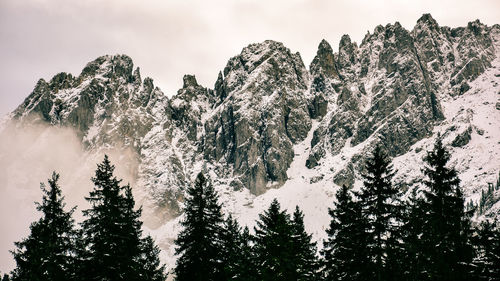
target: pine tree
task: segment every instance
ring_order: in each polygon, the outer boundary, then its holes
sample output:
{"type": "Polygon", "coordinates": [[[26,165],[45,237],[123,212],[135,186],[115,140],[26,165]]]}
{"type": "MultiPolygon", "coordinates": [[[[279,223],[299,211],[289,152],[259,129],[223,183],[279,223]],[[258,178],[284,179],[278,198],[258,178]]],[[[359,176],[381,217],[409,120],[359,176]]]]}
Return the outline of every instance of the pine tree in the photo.
{"type": "Polygon", "coordinates": [[[473,262],[474,268],[474,272],[473,272],[475,280],[482,281],[494,281],[500,280],[500,224],[496,220],[492,222],[486,220],[481,223],[479,227],[476,228],[476,234],[474,237],[475,257],[473,262]]]}
{"type": "Polygon", "coordinates": [[[255,273],[254,268],[251,263],[252,261],[251,249],[249,243],[249,238],[248,227],[242,230],[237,221],[230,216],[224,221],[221,237],[222,248],[223,280],[233,280],[244,281],[255,280],[255,273]]]}
{"type": "Polygon", "coordinates": [[[332,218],[327,232],[328,238],[323,244],[323,248],[321,252],[323,266],[322,267],[322,275],[325,281],[355,281],[368,280],[372,278],[372,274],[367,265],[369,261],[367,249],[367,236],[364,234],[367,227],[367,220],[362,214],[362,209],[359,202],[354,202],[348,188],[344,185],[336,194],[337,201],[333,209],[329,209],[329,213],[332,218]]]}
{"type": "Polygon", "coordinates": [[[157,277],[162,280],[159,276],[163,274],[162,268],[157,261],[158,251],[154,252],[154,247],[148,237],[142,240],[142,223],[139,219],[141,215],[141,209],[135,210],[135,202],[132,195],[132,191],[129,185],[120,186],[121,181],[113,175],[114,169],[106,155],[103,161],[98,167],[92,180],[95,186],[86,199],[91,204],[92,208],[82,212],[86,218],[82,223],[84,247],[81,253],[82,266],[79,275],[87,280],[128,280],[132,281],[139,280],[151,280],[143,276],[157,277]],[[145,272],[145,268],[149,268],[150,272],[145,272]],[[157,267],[153,268],[154,263],[157,267]]]}
{"type": "Polygon", "coordinates": [[[141,240],[141,254],[138,262],[139,266],[138,268],[141,275],[140,280],[147,281],[165,281],[167,277],[165,273],[165,265],[161,264],[159,257],[160,249],[156,246],[152,237],[148,235],[141,240]]]}
{"type": "Polygon", "coordinates": [[[245,227],[242,232],[242,236],[241,237],[243,245],[242,246],[242,255],[243,259],[241,260],[241,264],[237,266],[241,269],[241,276],[240,280],[245,281],[260,281],[258,278],[258,272],[256,264],[258,264],[255,256],[253,247],[252,242],[253,236],[251,235],[248,227],[245,227]]]}
{"type": "Polygon", "coordinates": [[[426,213],[426,219],[423,224],[422,242],[428,245],[423,254],[427,262],[423,268],[430,280],[468,280],[467,267],[470,263],[472,258],[472,251],[469,243],[470,235],[470,222],[469,217],[464,210],[464,199],[459,185],[460,181],[455,169],[447,167],[450,157],[449,153],[444,147],[439,136],[432,151],[428,152],[425,158],[426,166],[423,171],[427,178],[424,182],[428,190],[424,192],[424,203],[422,207],[426,213]]]}
{"type": "Polygon", "coordinates": [[[316,247],[316,243],[312,242],[312,235],[307,233],[305,230],[304,221],[304,215],[298,206],[297,206],[293,215],[291,222],[293,230],[292,235],[294,251],[294,259],[293,263],[296,265],[296,277],[292,280],[301,280],[305,281],[310,280],[317,280],[319,267],[318,261],[316,255],[317,248],[316,247]]]}
{"type": "Polygon", "coordinates": [[[254,251],[259,280],[265,281],[269,280],[282,281],[295,280],[297,266],[293,263],[294,259],[293,238],[292,240],[293,228],[290,222],[290,217],[285,210],[281,210],[278,202],[275,198],[268,209],[264,213],[259,215],[259,219],[255,228],[255,234],[253,238],[254,242],[254,251]]]}
{"type": "Polygon", "coordinates": [[[365,161],[365,171],[362,175],[363,181],[363,186],[357,195],[362,206],[363,215],[368,219],[368,228],[366,232],[368,236],[368,253],[372,261],[370,265],[366,265],[372,268],[375,279],[380,281],[393,279],[398,273],[396,269],[400,267],[396,264],[400,246],[398,228],[400,221],[400,208],[397,196],[399,192],[392,184],[392,179],[394,174],[390,160],[382,150],[381,146],[377,145],[374,150],[372,156],[365,161]],[[388,265],[387,260],[389,251],[395,257],[391,257],[392,264],[388,265]]]}
{"type": "Polygon", "coordinates": [[[37,210],[42,212],[42,217],[37,221],[31,224],[30,228],[31,232],[29,236],[23,240],[15,243],[17,248],[13,253],[17,266],[13,271],[12,280],[29,280],[36,281],[41,280],[54,281],[73,280],[74,264],[74,242],[75,236],[73,216],[74,208],[69,211],[64,210],[65,205],[64,198],[61,194],[61,190],[58,184],[59,176],[55,171],[48,181],[49,187],[48,189],[41,183],[41,189],[43,193],[42,203],[37,203],[37,210]]]}
{"type": "Polygon", "coordinates": [[[4,274],[1,280],[4,281],[10,281],[11,280],[8,274],[4,274]]]}
{"type": "Polygon", "coordinates": [[[401,258],[401,262],[403,266],[402,271],[402,280],[415,281],[425,280],[425,273],[423,269],[423,265],[425,262],[425,258],[423,254],[429,246],[420,239],[423,232],[423,224],[426,218],[424,207],[424,202],[421,198],[417,196],[417,189],[413,189],[408,199],[405,203],[405,206],[403,214],[403,223],[401,227],[403,246],[403,254],[401,258]]]}
{"type": "Polygon", "coordinates": [[[184,209],[185,218],[181,222],[183,229],[176,240],[176,255],[178,255],[177,263],[175,268],[176,280],[181,281],[201,281],[222,280],[223,266],[221,259],[223,251],[220,235],[221,237],[223,219],[221,211],[221,206],[218,202],[218,197],[212,186],[201,173],[199,173],[193,186],[187,189],[187,196],[184,209]]]}

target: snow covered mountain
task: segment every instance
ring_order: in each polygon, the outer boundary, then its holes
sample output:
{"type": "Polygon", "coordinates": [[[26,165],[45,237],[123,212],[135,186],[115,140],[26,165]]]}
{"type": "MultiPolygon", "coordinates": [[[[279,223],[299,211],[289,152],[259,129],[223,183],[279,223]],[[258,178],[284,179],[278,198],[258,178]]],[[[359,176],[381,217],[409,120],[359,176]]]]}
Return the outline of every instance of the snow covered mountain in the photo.
{"type": "MultiPolygon", "coordinates": [[[[212,88],[200,86],[193,75],[184,75],[184,86],[171,99],[155,86],[151,78],[142,79],[138,68],[134,69],[132,60],[125,55],[103,56],[87,64],[79,76],[63,73],[58,74],[49,81],[40,80],[33,91],[19,107],[7,117],[17,128],[41,123],[75,129],[80,140],[90,154],[111,148],[132,151],[138,163],[132,170],[135,189],[145,207],[145,217],[150,217],[148,225],[164,250],[163,254],[168,262],[173,258],[172,241],[179,229],[178,222],[185,189],[200,170],[206,172],[219,192],[225,209],[250,227],[259,214],[276,197],[285,208],[292,209],[297,205],[304,209],[306,227],[318,240],[324,237],[329,218],[327,210],[332,204],[337,187],[343,184],[360,186],[359,175],[364,157],[376,143],[381,143],[394,159],[397,183],[405,190],[417,188],[422,178],[421,169],[425,152],[430,149],[437,135],[442,134],[453,155],[452,163],[459,171],[467,200],[477,201],[488,183],[496,183],[500,167],[500,25],[486,26],[478,21],[470,22],[466,27],[452,28],[440,26],[429,14],[422,16],[411,31],[404,29],[399,23],[377,26],[373,32],[367,34],[359,46],[346,35],[341,38],[338,52],[334,53],[328,42],[321,41],[315,58],[307,69],[298,53],[293,53],[280,42],[270,41],[249,45],[229,61],[212,88]]],[[[483,215],[500,216],[500,200],[483,215]]]]}

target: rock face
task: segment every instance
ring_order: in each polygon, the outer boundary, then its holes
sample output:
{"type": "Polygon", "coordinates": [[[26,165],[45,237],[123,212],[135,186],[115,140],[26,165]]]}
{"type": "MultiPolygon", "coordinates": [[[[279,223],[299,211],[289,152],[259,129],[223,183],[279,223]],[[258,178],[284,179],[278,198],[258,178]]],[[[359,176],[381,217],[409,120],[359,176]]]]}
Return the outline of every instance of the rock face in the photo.
{"type": "MultiPolygon", "coordinates": [[[[500,25],[488,27],[476,20],[461,28],[441,27],[429,14],[422,16],[411,31],[404,29],[399,23],[377,26],[373,32],[367,34],[359,46],[346,35],[342,36],[337,54],[325,40],[320,42],[316,55],[307,70],[299,54],[292,52],[280,42],[266,41],[245,47],[240,54],[230,59],[212,89],[199,85],[194,75],[184,75],[182,88],[170,99],[155,86],[151,78],[142,79],[138,68],[134,69],[131,58],[123,55],[100,57],[86,65],[79,77],[62,72],[47,82],[41,79],[27,98],[10,116],[23,124],[44,123],[75,128],[89,152],[112,147],[132,150],[137,156],[136,183],[144,192],[145,204],[163,220],[178,215],[186,187],[201,169],[209,173],[217,185],[230,187],[233,192],[248,189],[254,195],[260,195],[272,188],[278,188],[290,180],[289,169],[299,153],[297,148],[307,141],[303,169],[314,175],[308,181],[312,184],[355,184],[365,155],[377,143],[381,143],[392,157],[418,154],[413,146],[434,135],[437,127],[455,122],[455,130],[450,127],[445,130],[454,136],[450,143],[457,149],[467,149],[477,133],[489,134],[472,123],[474,113],[460,112],[455,116],[468,116],[457,121],[447,114],[444,104],[482,90],[474,81],[489,71],[499,55],[500,25]]],[[[498,116],[498,102],[493,102],[491,108],[498,116]]]]}
{"type": "MultiPolygon", "coordinates": [[[[430,15],[426,14],[421,17],[412,31],[405,30],[399,23],[376,27],[373,34],[368,33],[358,48],[345,34],[341,39],[338,55],[325,56],[321,45],[311,67],[312,81],[324,81],[325,74],[313,70],[320,68],[316,65],[334,65],[338,76],[332,75],[331,88],[323,92],[329,101],[336,104],[335,108],[320,124],[314,133],[311,152],[306,165],[310,168],[320,165],[320,161],[327,153],[337,155],[346,145],[350,147],[362,146],[357,155],[363,155],[376,143],[380,142],[394,158],[409,151],[410,147],[423,138],[431,136],[435,125],[445,119],[440,101],[469,90],[468,83],[491,66],[491,62],[497,55],[493,45],[492,30],[497,30],[498,26],[490,28],[477,21],[471,23],[465,28],[456,28],[440,27],[430,15]]],[[[344,183],[347,178],[355,176],[350,165],[338,171],[339,183],[344,183]]],[[[360,170],[356,160],[362,157],[353,157],[354,170],[360,170]]],[[[346,182],[354,183],[352,178],[346,182]]]]}
{"type": "Polygon", "coordinates": [[[230,169],[234,177],[231,183],[236,189],[247,187],[255,194],[260,194],[270,187],[281,186],[287,179],[286,172],[294,157],[293,144],[302,141],[306,136],[311,126],[307,105],[308,73],[298,53],[294,54],[280,43],[272,41],[266,41],[260,44],[253,44],[243,49],[241,54],[230,59],[216,85],[216,95],[219,101],[212,114],[206,121],[203,147],[205,158],[216,165],[216,169],[223,170],[230,169]]]}

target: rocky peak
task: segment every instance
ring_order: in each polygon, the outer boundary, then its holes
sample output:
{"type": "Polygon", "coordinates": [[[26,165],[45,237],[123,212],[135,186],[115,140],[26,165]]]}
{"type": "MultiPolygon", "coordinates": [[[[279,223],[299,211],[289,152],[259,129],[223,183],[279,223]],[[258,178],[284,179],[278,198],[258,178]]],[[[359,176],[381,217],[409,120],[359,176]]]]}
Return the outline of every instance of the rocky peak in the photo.
{"type": "Polygon", "coordinates": [[[317,53],[310,66],[310,70],[312,81],[310,93],[312,94],[308,104],[309,114],[311,118],[316,119],[322,117],[326,114],[328,102],[328,96],[332,96],[334,91],[333,86],[340,77],[337,71],[337,67],[333,51],[330,45],[326,40],[322,40],[319,45],[317,53]]]}
{"type": "Polygon", "coordinates": [[[169,102],[169,112],[171,119],[177,122],[186,129],[186,136],[190,141],[194,141],[198,139],[202,125],[202,115],[208,112],[212,108],[215,101],[213,90],[208,89],[198,84],[194,75],[184,75],[183,80],[183,86],[169,102]]]}
{"type": "Polygon", "coordinates": [[[344,34],[342,37],[339,44],[339,51],[337,59],[338,67],[341,74],[345,70],[351,67],[357,63],[358,53],[357,55],[358,48],[356,43],[351,41],[350,35],[344,34]]]}
{"type": "Polygon", "coordinates": [[[134,70],[133,75],[133,81],[135,85],[140,85],[142,82],[140,71],[140,68],[138,67],[134,70]]]}
{"type": "Polygon", "coordinates": [[[57,92],[59,90],[71,88],[73,86],[74,80],[73,76],[69,73],[61,72],[53,77],[50,81],[49,83],[49,87],[53,90],[57,92]]]}
{"type": "Polygon", "coordinates": [[[417,21],[415,28],[421,28],[425,27],[429,29],[429,30],[433,30],[435,31],[439,30],[439,26],[435,19],[430,14],[426,13],[428,14],[423,14],[417,21]]]}
{"type": "Polygon", "coordinates": [[[244,84],[248,84],[252,87],[256,83],[261,83],[260,79],[271,93],[271,87],[276,84],[286,86],[290,88],[299,88],[303,89],[307,88],[308,74],[299,53],[292,54],[282,43],[270,40],[260,43],[251,44],[243,49],[240,55],[234,57],[229,60],[224,70],[224,77],[225,91],[229,93],[236,90],[241,90],[244,84]],[[245,83],[249,80],[255,83],[245,83]]]}
{"type": "Polygon", "coordinates": [[[16,110],[15,110],[13,115],[15,119],[21,120],[25,116],[26,116],[31,112],[35,112],[39,113],[31,118],[30,117],[30,122],[32,119],[36,120],[39,118],[46,122],[51,120],[50,115],[50,111],[52,107],[54,97],[50,89],[50,84],[43,79],[39,79],[32,92],[16,110]]]}
{"type": "Polygon", "coordinates": [[[217,98],[217,104],[220,104],[226,97],[227,96],[226,91],[224,87],[224,80],[223,75],[221,71],[219,71],[218,77],[215,83],[214,88],[215,94],[217,98]]]}
{"type": "Polygon", "coordinates": [[[475,19],[477,20],[468,23],[467,28],[469,30],[475,35],[478,36],[487,28],[483,23],[481,23],[479,19],[475,19]]]}
{"type": "Polygon", "coordinates": [[[105,55],[107,56],[102,56],[91,62],[87,64],[80,74],[80,79],[85,78],[91,76],[96,76],[100,75],[107,78],[111,78],[116,77],[125,79],[125,81],[129,82],[133,79],[132,75],[133,67],[133,62],[131,58],[126,55],[105,55]]]}
{"type": "Polygon", "coordinates": [[[286,171],[293,159],[293,144],[301,141],[306,137],[311,125],[306,98],[309,81],[308,73],[298,53],[293,53],[281,43],[268,40],[261,43],[252,44],[244,48],[240,54],[230,59],[224,70],[224,76],[220,74],[215,86],[217,97],[225,97],[219,101],[215,112],[205,123],[205,138],[204,148],[205,158],[219,166],[226,163],[220,170],[225,172],[219,176],[223,178],[232,175],[231,185],[237,188],[247,187],[255,194],[260,194],[269,188],[281,186],[287,179],[286,171]]]}
{"type": "Polygon", "coordinates": [[[338,74],[336,69],[334,56],[333,51],[330,45],[327,41],[323,39],[320,43],[318,47],[317,53],[312,62],[310,66],[310,73],[313,75],[323,75],[327,78],[338,78],[338,74]]]}
{"type": "Polygon", "coordinates": [[[195,76],[187,74],[183,76],[183,88],[179,89],[176,96],[172,97],[172,103],[180,103],[174,100],[181,100],[187,103],[197,101],[201,101],[203,100],[208,102],[209,104],[206,105],[210,106],[214,102],[213,91],[202,86],[198,84],[195,76]]]}
{"type": "Polygon", "coordinates": [[[198,85],[197,81],[194,75],[184,75],[183,80],[183,88],[193,87],[197,87],[198,85]]]}

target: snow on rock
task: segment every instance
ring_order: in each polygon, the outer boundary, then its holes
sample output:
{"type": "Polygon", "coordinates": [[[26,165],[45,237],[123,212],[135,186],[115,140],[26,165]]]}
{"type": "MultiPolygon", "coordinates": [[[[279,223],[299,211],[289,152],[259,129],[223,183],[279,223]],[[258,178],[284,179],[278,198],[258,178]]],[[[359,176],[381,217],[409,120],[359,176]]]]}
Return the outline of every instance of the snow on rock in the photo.
{"type": "MultiPolygon", "coordinates": [[[[342,37],[337,54],[325,40],[319,43],[317,54],[307,71],[299,53],[293,53],[281,43],[269,40],[244,47],[241,53],[230,59],[212,89],[199,85],[193,75],[184,75],[183,87],[170,99],[155,86],[151,78],[141,79],[139,68],[134,69],[132,60],[125,55],[103,56],[87,64],[80,75],[58,74],[48,82],[41,79],[23,103],[0,124],[4,131],[10,121],[20,129],[40,124],[73,129],[88,155],[95,155],[112,150],[124,152],[117,165],[127,164],[137,201],[144,206],[145,229],[153,235],[162,250],[162,258],[171,269],[175,264],[173,241],[179,232],[185,191],[200,170],[205,172],[212,180],[226,211],[252,229],[259,214],[276,198],[291,213],[297,204],[305,212],[305,226],[317,242],[323,240],[329,221],[328,208],[333,206],[335,192],[344,184],[358,188],[361,184],[359,174],[366,156],[377,142],[382,144],[393,159],[397,171],[395,180],[404,191],[421,187],[423,158],[427,150],[431,149],[437,135],[441,134],[452,153],[451,164],[458,169],[467,200],[477,201],[483,189],[498,178],[500,159],[500,98],[500,25],[489,27],[475,20],[465,27],[453,28],[440,26],[430,15],[423,15],[411,31],[405,30],[399,23],[377,26],[372,33],[367,34],[359,46],[346,35],[342,37]]],[[[500,205],[498,201],[484,216],[499,216],[500,205]]]]}

